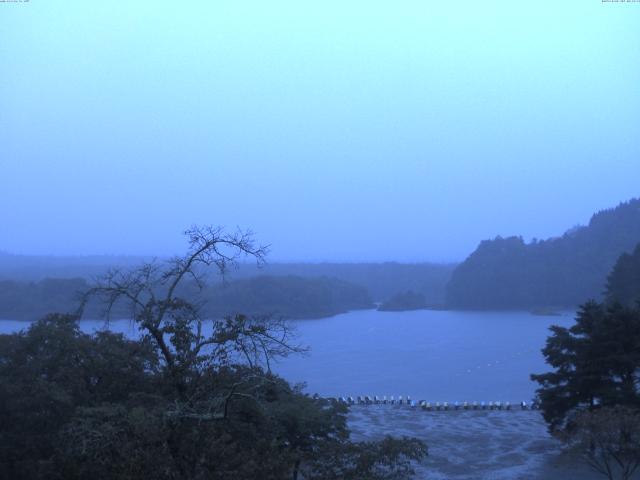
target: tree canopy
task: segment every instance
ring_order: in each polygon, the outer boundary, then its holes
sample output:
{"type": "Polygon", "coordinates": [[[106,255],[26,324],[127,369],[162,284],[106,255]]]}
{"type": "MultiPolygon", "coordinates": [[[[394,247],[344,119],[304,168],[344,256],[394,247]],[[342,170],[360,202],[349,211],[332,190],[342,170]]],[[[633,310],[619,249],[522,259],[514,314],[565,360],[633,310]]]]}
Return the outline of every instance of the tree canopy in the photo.
{"type": "Polygon", "coordinates": [[[632,253],[623,253],[617,261],[607,279],[606,297],[609,302],[619,302],[626,306],[632,307],[640,302],[640,242],[632,253]]]}
{"type": "Polygon", "coordinates": [[[537,395],[545,418],[552,430],[570,429],[574,415],[585,410],[592,410],[605,406],[621,405],[640,406],[640,309],[624,307],[617,303],[608,305],[590,301],[581,306],[574,325],[569,328],[557,326],[551,327],[552,334],[547,340],[543,353],[554,370],[548,373],[531,375],[532,379],[540,384],[537,395]]]}
{"type": "Polygon", "coordinates": [[[609,272],[621,254],[632,250],[640,241],[640,199],[633,199],[614,208],[595,213],[587,226],[572,228],[560,237],[541,241],[535,240],[528,243],[521,237],[499,237],[481,242],[477,249],[455,269],[447,286],[447,303],[451,306],[461,308],[531,308],[555,306],[574,307],[590,298],[601,299],[609,272]]]}
{"type": "Polygon", "coordinates": [[[273,358],[301,352],[286,322],[266,317],[229,316],[220,320],[207,320],[201,315],[204,299],[188,301],[180,296],[182,282],[189,280],[205,290],[206,277],[200,267],[214,265],[222,271],[245,254],[262,262],[265,249],[255,246],[251,236],[245,233],[229,234],[215,228],[195,228],[187,232],[190,247],[185,255],[164,263],[149,262],[131,270],[112,270],[87,291],[84,300],[101,299],[108,313],[114,308],[126,308],[142,336],[136,341],[105,331],[87,335],[78,327],[78,316],[54,314],[34,323],[26,332],[0,336],[0,477],[16,479],[241,479],[401,479],[412,475],[412,463],[426,456],[426,446],[418,439],[389,437],[377,442],[352,442],[346,424],[346,405],[307,394],[270,372],[273,358]]]}

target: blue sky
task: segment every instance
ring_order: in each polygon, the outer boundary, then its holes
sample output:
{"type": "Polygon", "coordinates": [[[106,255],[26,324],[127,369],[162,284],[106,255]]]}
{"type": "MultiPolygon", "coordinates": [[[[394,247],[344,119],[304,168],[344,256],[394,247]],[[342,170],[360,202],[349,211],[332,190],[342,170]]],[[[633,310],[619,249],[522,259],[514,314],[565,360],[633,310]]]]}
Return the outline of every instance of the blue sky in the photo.
{"type": "Polygon", "coordinates": [[[526,239],[558,235],[577,223],[586,223],[593,212],[640,194],[640,4],[598,1],[480,2],[240,2],[89,2],[33,0],[27,3],[0,3],[0,251],[45,254],[172,254],[184,249],[181,231],[195,222],[253,229],[261,242],[272,244],[271,260],[342,261],[446,261],[463,259],[483,238],[521,233],[526,239]]]}

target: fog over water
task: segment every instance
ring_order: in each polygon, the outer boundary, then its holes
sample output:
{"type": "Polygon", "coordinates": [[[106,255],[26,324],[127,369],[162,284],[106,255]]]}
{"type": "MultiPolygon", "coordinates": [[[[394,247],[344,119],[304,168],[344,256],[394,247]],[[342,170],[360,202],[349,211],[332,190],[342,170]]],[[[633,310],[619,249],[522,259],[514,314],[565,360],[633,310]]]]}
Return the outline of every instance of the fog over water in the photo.
{"type": "Polygon", "coordinates": [[[173,2],[159,6],[157,2],[32,2],[1,5],[0,158],[0,250],[30,254],[173,254],[183,251],[182,230],[193,223],[252,227],[261,241],[272,245],[271,260],[402,261],[460,261],[484,238],[514,234],[542,238],[559,234],[577,222],[586,223],[593,212],[635,196],[640,175],[638,116],[640,109],[640,9],[636,5],[583,0],[563,2],[326,2],[173,2]]]}

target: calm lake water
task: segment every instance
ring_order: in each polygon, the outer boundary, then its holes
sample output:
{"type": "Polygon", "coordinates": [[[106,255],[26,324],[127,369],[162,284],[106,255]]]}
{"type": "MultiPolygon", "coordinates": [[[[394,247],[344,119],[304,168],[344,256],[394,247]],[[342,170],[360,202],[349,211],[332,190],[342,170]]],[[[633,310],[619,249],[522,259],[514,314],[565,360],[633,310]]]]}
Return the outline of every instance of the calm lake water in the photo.
{"type": "MultiPolygon", "coordinates": [[[[390,395],[409,395],[414,399],[426,399],[432,401],[483,401],[496,400],[516,402],[532,399],[536,385],[528,379],[530,374],[549,370],[541,353],[551,324],[570,326],[573,322],[573,311],[554,317],[535,316],[527,312],[476,312],[440,311],[382,312],[367,310],[350,312],[330,318],[294,321],[300,343],[311,347],[310,354],[286,358],[273,366],[274,370],[292,382],[307,382],[307,391],[325,396],[390,395]]],[[[110,329],[135,337],[136,331],[127,320],[111,321],[110,329]]],[[[25,322],[0,321],[0,332],[6,333],[26,328],[25,322]]],[[[82,321],[82,329],[89,332],[104,326],[102,321],[82,321]]]]}

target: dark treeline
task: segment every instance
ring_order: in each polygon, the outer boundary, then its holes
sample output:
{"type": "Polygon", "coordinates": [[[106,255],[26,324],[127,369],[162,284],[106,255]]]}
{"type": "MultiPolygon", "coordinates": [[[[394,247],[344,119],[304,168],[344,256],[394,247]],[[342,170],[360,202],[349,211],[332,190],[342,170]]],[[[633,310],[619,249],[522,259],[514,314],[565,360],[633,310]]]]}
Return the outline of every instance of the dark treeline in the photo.
{"type": "Polygon", "coordinates": [[[383,311],[399,311],[416,310],[428,308],[424,295],[411,291],[400,293],[393,296],[387,301],[381,304],[378,310],[383,311]]]}
{"type": "Polygon", "coordinates": [[[447,302],[449,306],[460,308],[531,308],[549,306],[572,307],[589,298],[600,299],[604,293],[607,276],[619,256],[625,252],[631,252],[640,241],[640,199],[634,199],[615,208],[595,213],[587,226],[570,229],[562,237],[527,243],[520,237],[498,238],[481,242],[478,248],[461,264],[456,268],[447,287],[447,302]]]}
{"type": "Polygon", "coordinates": [[[211,287],[207,293],[208,301],[205,311],[212,317],[219,317],[231,314],[242,313],[249,315],[270,315],[291,318],[311,318],[331,316],[351,310],[373,308],[372,299],[365,288],[339,279],[326,277],[306,278],[287,275],[289,276],[257,276],[211,287]]]}
{"type": "MultiPolygon", "coordinates": [[[[375,302],[387,301],[391,296],[410,290],[423,294],[429,304],[443,304],[445,295],[445,287],[456,264],[417,263],[411,264],[388,262],[386,263],[268,263],[258,268],[252,264],[244,263],[226,273],[229,280],[241,280],[263,275],[273,276],[322,277],[331,277],[365,287],[375,302]]],[[[151,258],[143,257],[109,256],[63,257],[12,255],[0,252],[0,280],[12,280],[36,282],[49,278],[81,278],[90,279],[103,274],[111,268],[128,268],[151,258]]]]}
{"type": "Polygon", "coordinates": [[[13,280],[27,282],[37,282],[49,278],[79,278],[90,279],[103,274],[111,268],[130,268],[142,262],[151,260],[151,257],[95,255],[85,256],[55,256],[33,255],[17,255],[0,251],[0,280],[13,280]]]}
{"type": "Polygon", "coordinates": [[[640,245],[632,255],[622,254],[608,278],[605,301],[599,302],[591,300],[581,305],[577,313],[576,323],[570,327],[553,326],[545,347],[542,351],[553,371],[530,375],[539,385],[536,396],[551,432],[563,441],[568,449],[578,454],[595,470],[611,480],[618,479],[631,480],[640,466],[640,301],[640,245]]]}
{"type": "MultiPolygon", "coordinates": [[[[301,319],[331,316],[351,310],[373,308],[373,302],[365,288],[334,278],[306,278],[290,276],[259,276],[240,280],[224,282],[218,281],[207,286],[201,293],[194,283],[185,282],[185,286],[180,289],[180,294],[189,300],[197,295],[207,299],[202,313],[210,318],[218,318],[239,313],[250,315],[268,315],[280,317],[301,319]]],[[[47,279],[37,282],[0,281],[0,319],[34,320],[42,317],[49,312],[75,312],[80,304],[80,292],[89,289],[89,282],[81,278],[71,279],[47,279]]],[[[91,303],[85,307],[84,317],[98,319],[105,313],[99,304],[91,303]]],[[[123,317],[127,315],[126,310],[115,308],[111,315],[123,317]]]]}
{"type": "Polygon", "coordinates": [[[631,307],[637,305],[640,300],[640,243],[631,254],[625,253],[618,260],[608,278],[607,285],[606,294],[608,302],[618,302],[624,306],[631,307]]]}
{"type": "Polygon", "coordinates": [[[29,329],[12,335],[0,335],[0,478],[19,480],[46,479],[152,479],[391,480],[408,479],[413,473],[413,464],[426,456],[426,445],[418,439],[386,437],[378,441],[357,442],[350,438],[346,405],[307,394],[270,372],[272,360],[306,351],[295,343],[288,322],[275,318],[235,315],[213,322],[201,311],[206,302],[205,289],[188,302],[180,290],[188,281],[204,286],[207,278],[199,267],[216,265],[221,269],[243,255],[262,261],[266,249],[255,246],[249,234],[227,235],[220,229],[206,227],[189,230],[189,250],[185,255],[163,263],[146,263],[132,269],[107,273],[84,292],[83,299],[104,305],[107,310],[124,307],[142,334],[137,341],[106,331],[88,335],[80,330],[77,316],[52,314],[30,325],[29,329]]]}
{"type": "MultiPolygon", "coordinates": [[[[263,273],[271,275],[292,275],[304,277],[320,277],[324,276],[333,277],[365,287],[375,302],[383,302],[388,300],[393,296],[408,291],[412,291],[424,295],[426,304],[435,305],[440,305],[444,303],[445,297],[445,287],[451,276],[456,264],[418,263],[405,263],[388,262],[384,263],[269,263],[260,269],[263,273]]],[[[254,266],[243,264],[238,271],[230,273],[233,278],[242,278],[255,275],[257,271],[254,266]]]]}

